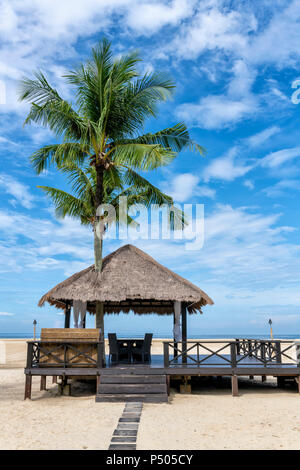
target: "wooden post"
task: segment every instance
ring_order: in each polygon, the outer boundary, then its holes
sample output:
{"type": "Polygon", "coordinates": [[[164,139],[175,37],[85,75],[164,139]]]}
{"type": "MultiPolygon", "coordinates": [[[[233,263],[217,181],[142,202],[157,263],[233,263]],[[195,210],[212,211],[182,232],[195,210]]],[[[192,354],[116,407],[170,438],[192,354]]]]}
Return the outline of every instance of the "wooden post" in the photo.
{"type": "Polygon", "coordinates": [[[278,388],[284,388],[285,386],[285,377],[281,376],[277,376],[277,384],[278,388]]]}
{"type": "Polygon", "coordinates": [[[297,379],[298,385],[298,391],[300,395],[300,376],[298,376],[298,381],[297,379]]]}
{"type": "Polygon", "coordinates": [[[27,343],[27,358],[26,367],[27,369],[31,369],[32,365],[33,347],[33,343],[31,342],[29,343],[27,343]]]}
{"type": "Polygon", "coordinates": [[[182,302],[181,306],[182,326],[182,352],[183,350],[182,357],[182,363],[186,364],[187,362],[187,355],[186,351],[187,347],[187,311],[186,304],[182,302]]]}
{"type": "Polygon", "coordinates": [[[98,344],[97,362],[97,367],[99,368],[101,368],[106,365],[103,362],[103,343],[101,340],[98,344]]]}
{"type": "Polygon", "coordinates": [[[237,397],[238,395],[238,379],[237,375],[232,375],[231,379],[232,385],[232,395],[233,397],[237,397]]]}
{"type": "Polygon", "coordinates": [[[30,374],[26,374],[25,377],[25,389],[24,400],[29,399],[31,399],[32,380],[32,375],[30,374]]]}
{"type": "Polygon", "coordinates": [[[251,359],[252,355],[252,341],[250,340],[248,340],[248,346],[249,356],[251,359]]]}
{"type": "Polygon", "coordinates": [[[52,379],[52,384],[57,384],[57,376],[53,376],[52,379]]]}
{"type": "Polygon", "coordinates": [[[65,321],[64,328],[70,328],[70,321],[71,311],[71,307],[70,302],[67,301],[66,303],[65,312],[65,321]]]}
{"type": "Polygon", "coordinates": [[[178,349],[177,351],[178,345],[178,344],[175,337],[175,325],[177,324],[176,319],[175,310],[175,306],[174,304],[173,321],[173,332],[174,348],[174,358],[176,358],[178,354],[178,349]]]}
{"type": "Polygon", "coordinates": [[[281,352],[281,345],[280,341],[276,341],[275,345],[276,353],[276,363],[280,364],[282,363],[281,352]]]}
{"type": "Polygon", "coordinates": [[[40,390],[41,391],[45,391],[46,389],[46,382],[47,376],[43,375],[42,377],[41,375],[40,390]]]}
{"type": "Polygon", "coordinates": [[[97,375],[96,384],[96,393],[98,393],[98,391],[100,384],[100,375],[97,375]]]}
{"type": "Polygon", "coordinates": [[[178,353],[178,339],[180,342],[181,330],[180,324],[181,306],[181,302],[177,301],[176,300],[173,304],[174,311],[173,314],[173,332],[174,346],[174,350],[173,357],[177,359],[178,353]]]}
{"type": "Polygon", "coordinates": [[[166,375],[167,392],[168,397],[170,394],[170,375],[166,375]]]}
{"type": "Polygon", "coordinates": [[[166,342],[163,343],[164,355],[164,367],[167,368],[169,367],[169,344],[166,342]]]}
{"type": "Polygon", "coordinates": [[[180,385],[180,393],[186,394],[190,394],[191,392],[191,382],[190,384],[191,377],[189,376],[183,376],[182,379],[182,383],[180,385]]]}
{"type": "MultiPolygon", "coordinates": [[[[263,361],[265,368],[266,366],[266,343],[267,342],[263,341],[261,343],[261,357],[263,361]]],[[[265,382],[267,379],[265,375],[262,375],[262,382],[265,382]]]]}
{"type": "Polygon", "coordinates": [[[234,368],[237,366],[236,349],[236,343],[232,342],[230,344],[231,365],[231,367],[234,368]]]}

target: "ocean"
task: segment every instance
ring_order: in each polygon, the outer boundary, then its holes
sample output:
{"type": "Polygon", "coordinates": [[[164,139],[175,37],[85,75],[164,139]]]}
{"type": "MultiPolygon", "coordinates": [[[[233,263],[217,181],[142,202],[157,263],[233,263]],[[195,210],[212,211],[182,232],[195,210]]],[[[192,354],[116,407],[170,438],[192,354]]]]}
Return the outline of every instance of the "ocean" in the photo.
{"type": "MultiPolygon", "coordinates": [[[[205,335],[200,332],[196,335],[189,334],[187,339],[225,339],[238,338],[261,339],[270,339],[270,335],[258,334],[239,334],[235,333],[231,334],[221,334],[205,335]]],[[[32,338],[33,336],[32,332],[30,333],[0,333],[0,339],[23,339],[32,338]]],[[[289,334],[278,333],[274,335],[274,339],[291,340],[300,338],[300,333],[291,335],[289,334]]],[[[126,334],[118,334],[118,338],[141,338],[145,336],[144,335],[133,331],[131,332],[126,332],[126,334]]],[[[154,338],[160,338],[173,339],[169,332],[164,332],[162,331],[153,335],[154,338]]],[[[40,332],[37,332],[37,337],[39,337],[40,332]]]]}

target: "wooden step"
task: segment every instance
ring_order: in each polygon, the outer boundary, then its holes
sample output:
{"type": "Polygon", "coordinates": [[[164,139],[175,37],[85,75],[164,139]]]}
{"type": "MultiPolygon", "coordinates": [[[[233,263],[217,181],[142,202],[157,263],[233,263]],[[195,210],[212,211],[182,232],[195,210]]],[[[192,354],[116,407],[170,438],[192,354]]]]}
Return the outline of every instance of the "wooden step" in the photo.
{"type": "Polygon", "coordinates": [[[166,393],[162,393],[160,394],[96,394],[96,402],[137,402],[135,401],[150,403],[168,403],[168,397],[166,393]]]}
{"type": "Polygon", "coordinates": [[[104,384],[124,383],[129,384],[131,383],[136,384],[149,383],[162,384],[166,384],[166,375],[134,375],[130,374],[126,375],[106,375],[102,374],[100,377],[100,384],[104,384]]]}
{"type": "Polygon", "coordinates": [[[165,384],[145,383],[134,383],[130,384],[118,383],[100,383],[98,390],[98,394],[106,394],[110,393],[115,394],[149,394],[166,393],[167,391],[166,382],[165,384]]]}

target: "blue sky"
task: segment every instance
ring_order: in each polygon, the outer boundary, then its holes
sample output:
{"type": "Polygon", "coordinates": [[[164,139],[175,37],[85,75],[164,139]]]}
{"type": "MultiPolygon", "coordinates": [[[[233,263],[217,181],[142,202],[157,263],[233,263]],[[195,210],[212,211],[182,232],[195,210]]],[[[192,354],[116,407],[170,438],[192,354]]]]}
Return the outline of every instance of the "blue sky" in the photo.
{"type": "MultiPolygon", "coordinates": [[[[61,326],[64,317],[52,307],[38,308],[37,303],[42,294],[65,277],[93,263],[92,233],[73,220],[56,220],[50,203],[35,186],[39,184],[66,186],[63,178],[53,169],[39,177],[34,174],[27,157],[36,149],[55,140],[48,130],[35,127],[21,127],[29,107],[17,101],[17,82],[39,67],[67,100],[74,98],[60,76],[87,57],[90,49],[103,35],[112,40],[115,55],[137,48],[143,57],[142,71],[159,69],[167,72],[176,80],[177,88],[173,100],[161,106],[158,120],[147,123],[146,129],[156,130],[184,120],[190,128],[193,137],[208,150],[205,158],[188,152],[181,153],[172,165],[149,176],[153,182],[173,195],[178,203],[201,203],[205,205],[205,240],[203,248],[196,251],[186,251],[184,243],[167,240],[136,240],[135,244],[169,267],[197,284],[215,300],[215,306],[204,308],[204,315],[189,319],[190,332],[198,334],[260,334],[268,332],[267,321],[271,316],[276,334],[300,333],[300,292],[299,194],[300,184],[299,105],[292,103],[292,83],[300,77],[300,0],[279,0],[254,2],[245,0],[183,0],[165,1],[123,0],[44,0],[0,1],[0,77],[1,81],[0,162],[0,332],[31,332],[34,317],[41,326],[61,326]]],[[[142,332],[145,326],[159,332],[171,331],[171,319],[124,316],[108,318],[107,329],[142,332]]],[[[116,241],[106,241],[106,254],[121,244],[116,241]]]]}

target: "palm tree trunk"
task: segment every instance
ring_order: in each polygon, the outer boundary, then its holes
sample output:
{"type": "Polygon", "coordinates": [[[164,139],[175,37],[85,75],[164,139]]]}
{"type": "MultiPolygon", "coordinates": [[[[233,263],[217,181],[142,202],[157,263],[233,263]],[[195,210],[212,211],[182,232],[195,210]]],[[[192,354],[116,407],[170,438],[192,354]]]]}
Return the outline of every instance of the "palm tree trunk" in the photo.
{"type": "MultiPolygon", "coordinates": [[[[103,229],[100,222],[99,218],[96,214],[95,220],[94,231],[94,253],[95,271],[100,273],[102,269],[102,261],[103,239],[103,229]]],[[[105,348],[104,325],[104,305],[101,301],[96,301],[95,324],[96,328],[100,328],[100,339],[103,343],[103,365],[105,365],[105,348]]],[[[103,202],[103,174],[104,170],[103,166],[96,165],[97,180],[96,195],[96,210],[103,202]]]]}

